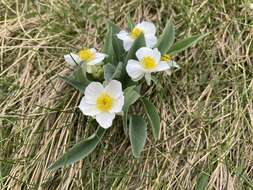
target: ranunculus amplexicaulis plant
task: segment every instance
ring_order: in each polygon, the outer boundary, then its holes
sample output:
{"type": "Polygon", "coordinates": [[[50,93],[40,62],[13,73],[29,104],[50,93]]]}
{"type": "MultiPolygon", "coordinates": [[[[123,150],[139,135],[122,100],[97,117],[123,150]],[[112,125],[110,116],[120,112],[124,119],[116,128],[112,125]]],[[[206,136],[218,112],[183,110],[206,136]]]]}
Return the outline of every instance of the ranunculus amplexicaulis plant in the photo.
{"type": "Polygon", "coordinates": [[[60,76],[64,81],[79,91],[83,96],[79,105],[80,110],[85,116],[93,118],[97,123],[96,132],[86,139],[82,140],[65,153],[55,162],[49,168],[51,171],[71,164],[89,155],[96,147],[102,138],[105,132],[114,126],[114,120],[117,118],[122,121],[122,125],[117,127],[123,127],[125,135],[129,137],[132,148],[132,152],[134,157],[138,158],[145,144],[147,136],[147,127],[150,127],[155,141],[159,140],[160,124],[159,114],[154,104],[146,97],[142,95],[141,86],[145,84],[144,80],[147,85],[157,85],[157,80],[153,77],[162,72],[171,72],[173,68],[180,68],[174,59],[176,54],[193,45],[206,35],[197,35],[181,40],[177,40],[174,44],[175,36],[175,30],[172,22],[168,20],[162,33],[156,37],[157,31],[155,25],[151,22],[142,21],[136,25],[128,18],[128,29],[121,29],[110,21],[108,21],[108,31],[105,37],[104,46],[101,53],[93,48],[80,49],[78,54],[71,53],[64,56],[65,60],[69,63],[74,70],[70,76],[60,76]],[[138,101],[142,104],[144,113],[132,114],[130,107],[135,105],[138,101]],[[153,79],[156,82],[152,84],[153,79]]]}

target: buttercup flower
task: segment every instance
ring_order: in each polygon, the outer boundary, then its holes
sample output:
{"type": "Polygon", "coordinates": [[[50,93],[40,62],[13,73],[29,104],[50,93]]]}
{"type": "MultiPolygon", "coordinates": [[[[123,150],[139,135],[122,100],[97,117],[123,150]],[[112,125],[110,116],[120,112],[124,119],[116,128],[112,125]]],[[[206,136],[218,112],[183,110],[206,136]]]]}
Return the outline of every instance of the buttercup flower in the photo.
{"type": "Polygon", "coordinates": [[[143,33],[145,38],[146,46],[151,48],[154,47],[157,41],[157,37],[155,36],[156,30],[156,28],[154,24],[150,22],[143,21],[135,26],[131,32],[129,33],[123,30],[121,31],[117,34],[117,37],[123,41],[123,45],[125,50],[128,51],[131,47],[134,41],[139,35],[143,33]]]}
{"type": "Polygon", "coordinates": [[[145,47],[142,47],[136,51],[136,56],[138,60],[139,61],[135,60],[132,59],[128,60],[126,68],[126,70],[129,76],[135,81],[140,80],[145,74],[149,75],[154,72],[163,71],[169,69],[170,69],[170,65],[165,61],[161,61],[161,54],[158,50],[157,48],[153,49],[145,47]]]}
{"type": "Polygon", "coordinates": [[[105,88],[101,83],[97,82],[92,82],[88,85],[86,89],[85,88],[84,96],[81,101],[79,107],[81,111],[82,111],[84,115],[93,116],[102,128],[109,128],[112,124],[113,119],[115,118],[115,114],[121,112],[124,102],[124,97],[122,89],[122,86],[120,82],[116,80],[113,80],[109,82],[109,83],[105,88]]]}
{"type": "Polygon", "coordinates": [[[65,55],[64,54],[65,61],[69,63],[69,64],[73,66],[81,63],[82,62],[86,63],[88,65],[95,65],[103,61],[106,56],[107,55],[102,53],[96,52],[98,51],[94,48],[90,48],[92,49],[83,49],[79,51],[78,55],[73,53],[72,53],[65,55]]]}

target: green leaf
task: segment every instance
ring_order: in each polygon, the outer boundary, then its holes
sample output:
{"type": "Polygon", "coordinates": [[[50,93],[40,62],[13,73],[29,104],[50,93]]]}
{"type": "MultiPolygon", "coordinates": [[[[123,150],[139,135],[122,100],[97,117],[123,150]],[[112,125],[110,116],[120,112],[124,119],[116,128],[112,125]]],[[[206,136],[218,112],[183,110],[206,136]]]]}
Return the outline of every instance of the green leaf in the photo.
{"type": "Polygon", "coordinates": [[[125,96],[123,110],[126,110],[134,103],[140,98],[140,94],[135,90],[136,86],[131,86],[127,88],[124,91],[124,98],[125,96]]]}
{"type": "Polygon", "coordinates": [[[65,81],[65,82],[81,92],[84,92],[85,88],[87,87],[74,79],[72,78],[74,77],[68,76],[69,77],[61,76],[59,74],[59,78],[60,78],[65,81]]]}
{"type": "Polygon", "coordinates": [[[115,35],[117,34],[113,34],[112,38],[112,42],[115,54],[117,58],[117,62],[118,60],[117,64],[119,62],[123,62],[124,60],[125,55],[126,53],[123,46],[123,42],[115,35]]]}
{"type": "Polygon", "coordinates": [[[82,64],[78,66],[71,76],[61,76],[59,75],[60,78],[73,87],[81,92],[85,92],[84,91],[86,87],[90,82],[87,78],[86,73],[86,68],[85,64],[82,64]]]}
{"type": "Polygon", "coordinates": [[[109,81],[113,79],[119,79],[121,76],[122,69],[122,65],[123,63],[121,62],[120,61],[115,69],[115,66],[111,64],[107,64],[103,66],[104,70],[104,76],[106,81],[109,81]]]}
{"type": "Polygon", "coordinates": [[[129,13],[127,16],[128,30],[131,31],[132,31],[134,27],[134,23],[129,13]]]}
{"type": "Polygon", "coordinates": [[[136,86],[132,86],[127,88],[124,90],[124,100],[123,113],[124,111],[123,120],[123,126],[125,134],[127,135],[127,131],[128,123],[127,124],[128,117],[128,113],[129,107],[133,104],[140,98],[140,94],[135,90],[136,86]]]}
{"type": "Polygon", "coordinates": [[[129,131],[130,140],[132,148],[132,150],[134,157],[139,158],[140,156],[141,151],[142,151],[146,141],[147,135],[147,125],[145,120],[140,116],[134,115],[135,116],[131,116],[130,120],[129,131]]]}
{"type": "Polygon", "coordinates": [[[108,29],[107,34],[105,39],[105,43],[103,52],[108,55],[107,56],[105,59],[105,62],[108,63],[116,64],[117,62],[115,52],[113,47],[112,34],[113,36],[112,31],[111,25],[110,27],[108,24],[108,29]]]}
{"type": "Polygon", "coordinates": [[[111,21],[110,20],[106,23],[110,26],[108,27],[111,27],[113,35],[114,34],[119,33],[120,32],[120,28],[111,21]]]}
{"type": "Polygon", "coordinates": [[[205,190],[207,185],[208,185],[209,176],[205,173],[201,173],[197,180],[196,189],[197,190],[205,190]]]}
{"type": "Polygon", "coordinates": [[[56,169],[70,165],[84,158],[90,154],[95,148],[99,142],[101,138],[105,132],[105,129],[99,127],[97,131],[97,132],[87,139],[81,141],[68,151],[62,155],[59,159],[48,168],[48,170],[56,170],[56,169]]]}
{"type": "Polygon", "coordinates": [[[112,45],[117,61],[116,63],[112,63],[116,65],[119,62],[123,61],[123,59],[125,56],[125,51],[123,47],[123,42],[119,39],[118,38],[116,35],[117,34],[120,32],[120,28],[112,22],[110,21],[108,21],[108,28],[110,28],[111,32],[111,39],[112,45]]]}
{"type": "Polygon", "coordinates": [[[106,64],[103,66],[104,72],[104,77],[106,81],[110,81],[112,78],[116,68],[115,67],[114,65],[110,64],[106,64]]]}
{"type": "Polygon", "coordinates": [[[114,73],[113,74],[112,79],[119,79],[121,77],[123,66],[123,62],[119,62],[116,68],[114,73]]]}
{"type": "Polygon", "coordinates": [[[169,20],[168,20],[162,34],[161,35],[158,40],[156,47],[158,48],[162,55],[164,55],[172,45],[174,41],[175,37],[175,31],[173,23],[169,20]]]}
{"type": "Polygon", "coordinates": [[[81,83],[82,84],[86,86],[91,82],[88,79],[86,74],[87,68],[86,64],[82,64],[80,65],[76,68],[76,69],[73,74],[74,79],[81,83]]]}
{"type": "Polygon", "coordinates": [[[152,129],[153,135],[155,139],[155,141],[157,141],[159,136],[160,126],[160,120],[159,115],[155,106],[149,101],[145,98],[140,99],[142,100],[143,106],[148,119],[152,129]]]}
{"type": "Polygon", "coordinates": [[[193,46],[194,45],[200,40],[206,36],[208,34],[203,34],[205,35],[195,35],[190,37],[177,42],[177,43],[174,44],[168,51],[168,52],[170,55],[174,55],[178,53],[183,51],[189,47],[193,46]]]}

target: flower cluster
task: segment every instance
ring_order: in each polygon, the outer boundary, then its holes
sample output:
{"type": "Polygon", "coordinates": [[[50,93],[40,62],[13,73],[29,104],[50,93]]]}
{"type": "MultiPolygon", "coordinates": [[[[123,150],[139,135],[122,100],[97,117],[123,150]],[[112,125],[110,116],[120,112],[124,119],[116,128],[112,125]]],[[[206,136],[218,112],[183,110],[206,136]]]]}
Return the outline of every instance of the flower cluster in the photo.
{"type": "MultiPolygon", "coordinates": [[[[135,53],[135,59],[128,59],[126,66],[126,72],[133,81],[137,81],[141,79],[145,76],[149,85],[151,82],[147,80],[151,78],[151,73],[168,70],[173,67],[179,67],[176,63],[172,61],[170,55],[166,54],[162,56],[160,51],[154,46],[157,44],[156,29],[155,25],[150,22],[143,21],[135,26],[130,32],[123,30],[116,34],[117,38],[121,40],[124,48],[127,53],[130,50],[134,42],[140,35],[144,36],[146,47],[140,47],[135,53]]],[[[84,115],[91,116],[95,118],[102,128],[107,128],[112,125],[112,121],[115,117],[115,113],[120,113],[122,110],[124,102],[124,97],[122,89],[122,85],[120,81],[112,80],[105,88],[101,83],[95,82],[91,82],[87,87],[85,91],[79,107],[84,115]],[[120,98],[118,99],[119,94],[120,98]]],[[[86,64],[88,73],[98,72],[89,68],[93,66],[104,65],[103,61],[108,55],[99,52],[94,48],[89,49],[87,48],[82,50],[77,54],[71,53],[64,56],[66,62],[73,66],[82,64],[86,64]]]]}
{"type": "Polygon", "coordinates": [[[106,129],[113,125],[113,121],[118,114],[122,120],[123,128],[126,135],[129,136],[134,157],[139,157],[146,140],[147,134],[147,123],[142,113],[136,115],[131,113],[131,107],[138,99],[142,104],[155,140],[159,139],[160,123],[159,115],[155,106],[148,98],[141,95],[142,80],[146,81],[147,85],[151,85],[152,81],[156,81],[154,84],[157,84],[157,77],[153,74],[156,72],[167,71],[164,73],[170,73],[173,67],[178,69],[179,67],[173,58],[178,53],[193,45],[204,36],[202,35],[196,35],[174,43],[175,35],[175,30],[172,22],[168,21],[161,35],[157,37],[157,29],[153,23],[144,21],[134,26],[133,22],[129,19],[128,30],[122,30],[110,21],[108,23],[108,31],[105,40],[104,49],[100,52],[93,48],[86,48],[82,49],[77,53],[71,53],[64,56],[66,62],[73,67],[74,71],[72,75],[67,77],[61,76],[62,79],[75,88],[81,91],[84,95],[81,100],[79,107],[82,113],[95,119],[100,126],[97,130],[94,135],[76,145],[66,153],[49,168],[56,169],[73,163],[87,156],[96,146],[103,135],[106,129]]]}

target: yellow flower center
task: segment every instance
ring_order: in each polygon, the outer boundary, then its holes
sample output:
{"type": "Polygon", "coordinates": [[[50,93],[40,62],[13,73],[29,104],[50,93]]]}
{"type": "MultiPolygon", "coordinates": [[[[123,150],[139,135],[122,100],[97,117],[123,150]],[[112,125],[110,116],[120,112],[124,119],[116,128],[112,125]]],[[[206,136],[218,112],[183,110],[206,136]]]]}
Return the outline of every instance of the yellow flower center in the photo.
{"type": "Polygon", "coordinates": [[[105,93],[101,94],[97,99],[96,102],[96,106],[98,110],[103,111],[108,111],[112,108],[113,102],[113,98],[107,94],[105,93]]]}
{"type": "Polygon", "coordinates": [[[144,32],[140,29],[136,27],[131,31],[131,36],[134,40],[135,39],[139,37],[139,35],[142,35],[140,34],[144,32]]]}
{"type": "Polygon", "coordinates": [[[86,61],[90,61],[95,58],[95,53],[93,52],[89,49],[84,49],[79,52],[79,57],[82,59],[80,60],[86,61]]]}
{"type": "Polygon", "coordinates": [[[168,61],[172,60],[171,56],[169,54],[165,54],[161,57],[161,61],[168,61]]]}
{"type": "Polygon", "coordinates": [[[145,69],[150,70],[154,69],[156,66],[157,65],[155,60],[151,57],[149,56],[145,56],[141,61],[141,62],[143,65],[145,69]]]}

